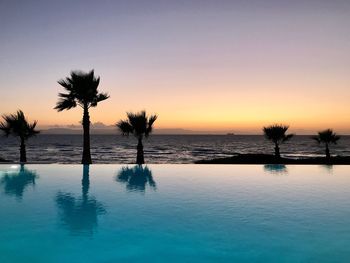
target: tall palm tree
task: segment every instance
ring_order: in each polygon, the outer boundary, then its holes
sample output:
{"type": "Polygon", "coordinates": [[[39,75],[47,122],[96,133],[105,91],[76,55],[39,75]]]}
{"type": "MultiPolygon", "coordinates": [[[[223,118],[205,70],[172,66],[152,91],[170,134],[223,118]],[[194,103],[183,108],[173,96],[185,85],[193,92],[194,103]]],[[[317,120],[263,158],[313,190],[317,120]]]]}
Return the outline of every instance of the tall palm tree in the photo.
{"type": "Polygon", "coordinates": [[[37,125],[37,121],[32,122],[34,123],[29,123],[24,114],[22,110],[18,110],[15,114],[5,115],[2,116],[4,121],[0,123],[0,129],[4,132],[6,136],[12,135],[20,138],[20,162],[24,164],[27,160],[26,155],[26,141],[30,138],[34,136],[40,132],[34,129],[37,125]]]}
{"type": "Polygon", "coordinates": [[[286,134],[287,130],[288,130],[289,126],[285,125],[275,124],[265,127],[263,127],[263,131],[266,138],[271,141],[275,144],[275,156],[276,158],[280,158],[280,145],[293,137],[293,134],[286,134]]]}
{"type": "Polygon", "coordinates": [[[324,143],[326,147],[325,151],[326,155],[326,158],[329,159],[331,158],[329,147],[329,144],[337,144],[337,141],[341,138],[331,129],[326,129],[326,130],[318,132],[318,135],[312,137],[312,139],[316,140],[319,144],[324,143]]]}
{"type": "Polygon", "coordinates": [[[99,87],[100,77],[96,77],[94,74],[94,70],[92,70],[87,73],[80,71],[72,71],[70,77],[62,79],[57,82],[62,86],[63,86],[67,93],[59,93],[59,100],[56,105],[55,109],[59,111],[68,110],[77,106],[80,106],[83,110],[83,118],[82,122],[83,128],[83,149],[82,164],[91,164],[90,141],[90,123],[89,108],[96,107],[98,103],[109,98],[109,95],[106,93],[99,93],[97,88],[99,87]]]}
{"type": "Polygon", "coordinates": [[[136,113],[127,112],[127,120],[120,120],[116,125],[123,135],[127,135],[132,134],[138,139],[137,151],[137,155],[136,164],[144,164],[144,154],[142,141],[144,137],[148,137],[152,131],[153,125],[157,118],[157,115],[147,116],[145,111],[140,111],[142,112],[136,113]]]}

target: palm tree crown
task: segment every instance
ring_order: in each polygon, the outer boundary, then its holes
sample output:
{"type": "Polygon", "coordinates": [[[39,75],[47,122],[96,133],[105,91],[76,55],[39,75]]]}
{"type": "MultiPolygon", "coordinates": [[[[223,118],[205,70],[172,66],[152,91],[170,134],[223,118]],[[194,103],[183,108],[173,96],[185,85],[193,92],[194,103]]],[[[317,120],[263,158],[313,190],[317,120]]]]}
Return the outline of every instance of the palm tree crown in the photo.
{"type": "Polygon", "coordinates": [[[132,134],[136,137],[138,138],[143,136],[148,137],[151,132],[152,132],[153,128],[153,124],[156,120],[157,119],[157,115],[152,115],[149,117],[147,116],[145,111],[142,111],[138,113],[130,113],[132,112],[127,113],[127,120],[122,120],[117,123],[117,126],[123,135],[127,135],[132,134]]]}
{"type": "Polygon", "coordinates": [[[8,136],[12,134],[13,136],[17,136],[24,140],[28,140],[30,137],[34,136],[40,132],[36,130],[35,131],[36,124],[37,126],[37,121],[32,122],[34,123],[29,123],[24,114],[23,111],[19,110],[14,114],[7,115],[3,115],[4,122],[0,122],[0,129],[4,132],[6,136],[8,136]]]}
{"type": "Polygon", "coordinates": [[[295,135],[291,134],[286,134],[286,133],[290,126],[278,124],[274,124],[263,128],[263,131],[266,138],[271,141],[275,144],[275,155],[277,158],[281,158],[280,157],[279,145],[284,142],[290,139],[295,135]]]}
{"type": "Polygon", "coordinates": [[[64,79],[59,80],[58,83],[65,88],[68,93],[59,93],[60,98],[56,105],[55,109],[59,111],[68,110],[77,106],[78,105],[84,108],[84,106],[88,108],[97,106],[98,102],[108,99],[109,95],[106,93],[99,93],[97,88],[99,87],[100,77],[95,77],[94,70],[89,71],[91,72],[86,73],[79,71],[72,71],[71,76],[64,79]]]}
{"type": "Polygon", "coordinates": [[[319,143],[331,144],[337,144],[337,141],[341,138],[331,129],[326,129],[326,130],[318,132],[318,135],[316,136],[311,137],[319,143]]]}
{"type": "Polygon", "coordinates": [[[286,132],[289,128],[289,126],[285,125],[273,124],[275,125],[273,125],[266,127],[263,128],[264,134],[267,139],[275,143],[277,143],[279,144],[284,142],[292,138],[293,136],[293,134],[288,134],[287,136],[286,132]]]}

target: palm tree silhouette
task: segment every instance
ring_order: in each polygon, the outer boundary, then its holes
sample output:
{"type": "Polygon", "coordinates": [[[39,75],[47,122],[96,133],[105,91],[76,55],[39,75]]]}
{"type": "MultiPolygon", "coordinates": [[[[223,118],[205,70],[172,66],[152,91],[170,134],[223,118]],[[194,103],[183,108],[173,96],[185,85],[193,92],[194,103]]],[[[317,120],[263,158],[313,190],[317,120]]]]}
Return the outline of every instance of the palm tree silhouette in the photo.
{"type": "Polygon", "coordinates": [[[3,115],[4,121],[0,123],[0,129],[4,132],[6,136],[12,135],[20,138],[20,162],[23,163],[27,162],[26,153],[26,141],[30,138],[34,136],[40,132],[34,129],[37,125],[37,121],[32,122],[34,123],[29,123],[24,114],[20,109],[15,114],[3,115]]]}
{"type": "Polygon", "coordinates": [[[142,141],[144,137],[148,138],[153,129],[153,125],[157,118],[157,115],[153,115],[149,117],[147,116],[145,111],[140,111],[142,112],[136,113],[127,112],[127,120],[121,120],[115,125],[118,127],[122,134],[128,136],[131,132],[138,140],[137,151],[137,155],[136,164],[144,164],[144,154],[142,141]]]}
{"type": "Polygon", "coordinates": [[[156,189],[156,183],[153,178],[152,173],[152,171],[146,166],[147,167],[143,167],[140,165],[135,165],[135,166],[131,168],[127,167],[122,167],[120,171],[118,173],[116,177],[116,182],[126,183],[126,188],[131,191],[137,191],[144,192],[147,184],[153,189],[156,189]]]}
{"type": "Polygon", "coordinates": [[[281,157],[280,154],[280,145],[290,139],[295,135],[291,134],[286,134],[287,129],[288,131],[289,126],[277,124],[276,124],[265,127],[263,127],[263,131],[266,138],[271,141],[275,144],[275,157],[279,159],[281,157]]]}
{"type": "Polygon", "coordinates": [[[312,137],[312,139],[316,140],[319,144],[323,143],[326,147],[325,151],[326,157],[326,159],[330,159],[331,157],[329,148],[329,144],[337,144],[337,141],[341,138],[331,129],[326,129],[326,130],[318,132],[318,135],[312,137]]]}
{"type": "Polygon", "coordinates": [[[109,95],[106,93],[99,93],[97,89],[100,81],[100,77],[95,77],[94,70],[87,73],[79,71],[72,71],[70,77],[58,81],[59,84],[64,87],[67,93],[59,93],[59,100],[56,105],[55,109],[59,111],[68,110],[77,106],[83,107],[83,118],[82,122],[83,128],[83,147],[82,164],[92,164],[90,149],[90,123],[89,108],[96,107],[98,103],[109,98],[109,95]]]}
{"type": "Polygon", "coordinates": [[[22,199],[25,188],[29,185],[35,185],[35,179],[39,176],[37,176],[36,172],[26,169],[24,165],[22,163],[18,172],[6,172],[2,178],[1,177],[0,184],[4,184],[4,189],[6,194],[11,195],[15,195],[18,199],[22,199]]]}

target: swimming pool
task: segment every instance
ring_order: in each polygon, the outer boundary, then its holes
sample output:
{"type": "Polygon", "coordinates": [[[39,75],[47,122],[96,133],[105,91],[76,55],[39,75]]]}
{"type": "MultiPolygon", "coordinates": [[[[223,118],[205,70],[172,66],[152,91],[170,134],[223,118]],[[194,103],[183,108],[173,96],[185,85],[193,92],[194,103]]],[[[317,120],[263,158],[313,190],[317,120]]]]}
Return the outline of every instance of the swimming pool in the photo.
{"type": "Polygon", "coordinates": [[[28,165],[24,166],[3,164],[0,169],[0,262],[197,262],[350,262],[350,166],[334,166],[208,165],[151,165],[140,167],[129,165],[93,165],[89,167],[78,165],[28,165]]]}

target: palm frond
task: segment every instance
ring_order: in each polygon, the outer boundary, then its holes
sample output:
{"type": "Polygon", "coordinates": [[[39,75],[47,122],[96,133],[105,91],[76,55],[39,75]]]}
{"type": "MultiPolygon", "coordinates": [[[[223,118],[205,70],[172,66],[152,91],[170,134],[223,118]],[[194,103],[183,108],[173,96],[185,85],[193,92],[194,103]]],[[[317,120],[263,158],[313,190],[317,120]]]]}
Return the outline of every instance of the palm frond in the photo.
{"type": "MultiPolygon", "coordinates": [[[[10,128],[7,122],[5,121],[3,122],[1,122],[0,125],[0,129],[4,134],[4,135],[8,137],[10,134],[10,128]]],[[[2,117],[5,119],[5,116],[2,117]]]]}
{"type": "Polygon", "coordinates": [[[35,136],[41,132],[37,130],[35,130],[36,124],[37,126],[37,121],[35,120],[34,122],[30,124],[29,122],[28,124],[28,128],[27,126],[28,134],[28,138],[34,136],[35,136]]]}
{"type": "Polygon", "coordinates": [[[96,107],[98,103],[99,102],[100,102],[109,98],[110,96],[106,93],[99,93],[91,103],[91,105],[90,103],[91,107],[96,107]]]}
{"type": "Polygon", "coordinates": [[[155,121],[156,121],[158,116],[156,115],[151,115],[148,120],[148,123],[147,128],[145,134],[146,137],[148,137],[151,132],[152,134],[153,129],[153,125],[155,121]]]}
{"type": "Polygon", "coordinates": [[[126,136],[130,134],[131,133],[133,133],[133,128],[129,123],[127,120],[123,120],[119,121],[116,125],[119,130],[122,134],[122,135],[126,135],[126,136]]]}
{"type": "MultiPolygon", "coordinates": [[[[60,111],[67,110],[68,110],[77,106],[77,104],[75,100],[71,98],[66,98],[68,99],[61,98],[57,103],[54,109],[55,109],[60,112],[60,111]]],[[[67,95],[69,94],[65,94],[63,95],[67,95]]]]}

